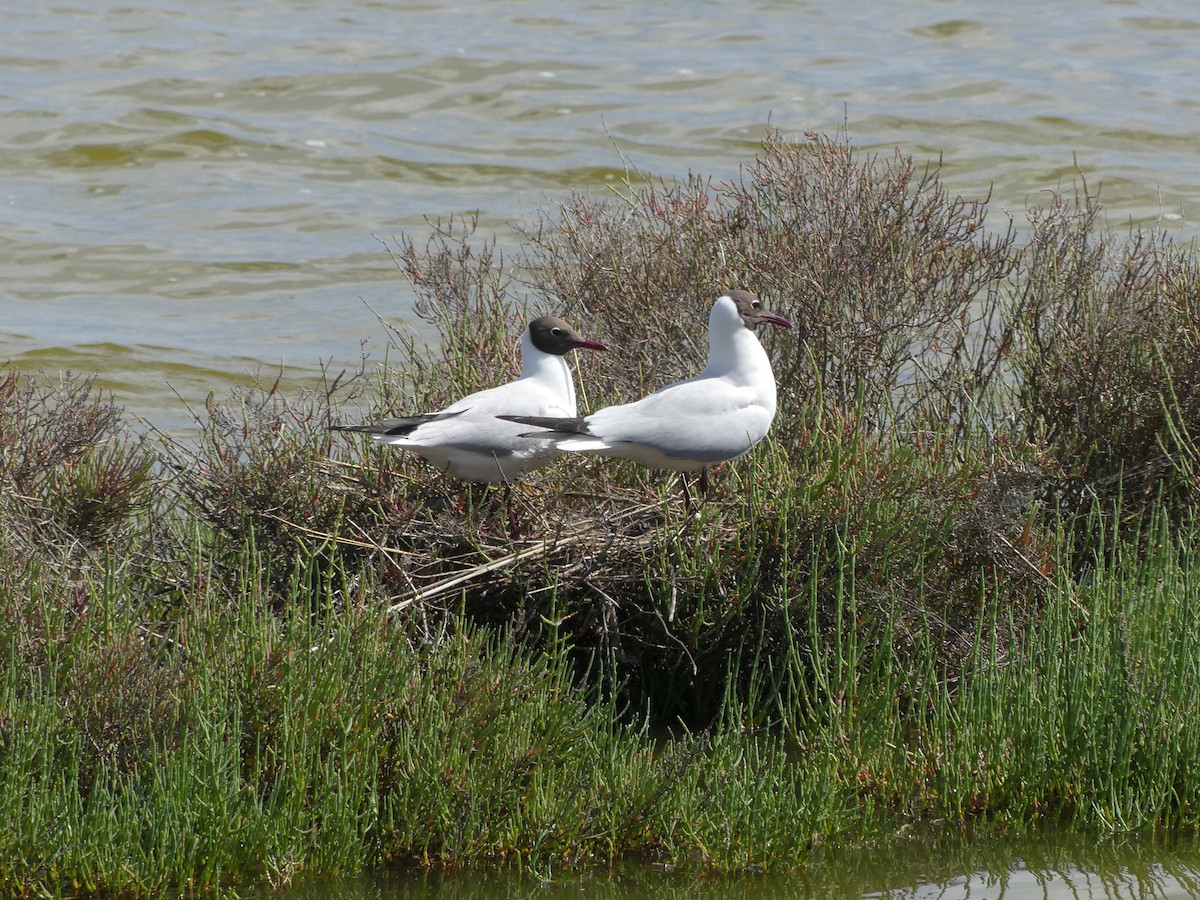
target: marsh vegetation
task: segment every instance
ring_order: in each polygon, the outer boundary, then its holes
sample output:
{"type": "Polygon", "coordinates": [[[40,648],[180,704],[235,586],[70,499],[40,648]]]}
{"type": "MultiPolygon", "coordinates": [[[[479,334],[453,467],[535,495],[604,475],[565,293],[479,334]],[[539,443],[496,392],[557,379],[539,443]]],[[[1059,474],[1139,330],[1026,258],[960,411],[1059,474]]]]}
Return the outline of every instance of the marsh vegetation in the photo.
{"type": "Polygon", "coordinates": [[[935,165],[857,151],[844,135],[769,136],[739,182],[663,183],[636,173],[608,196],[576,195],[527,224],[525,246],[504,252],[458,217],[389,243],[436,342],[390,326],[390,357],[291,397],[267,380],[197,409],[194,437],[139,432],[89,380],[4,371],[0,399],[0,884],[32,894],[227,890],[392,865],[463,866],[508,863],[537,871],[635,858],[727,872],[801,869],[815,848],[883,841],[920,829],[1018,832],[1048,823],[1101,832],[1194,829],[1200,816],[1200,571],[1194,554],[1200,486],[1200,270],[1194,251],[1153,232],[1113,232],[1084,183],[997,231],[987,201],[949,195],[935,165]],[[769,441],[714,475],[711,498],[689,519],[674,480],[618,461],[565,460],[521,483],[523,537],[510,539],[498,495],[454,484],[419,461],[329,430],[329,425],[436,407],[517,371],[515,338],[528,316],[555,311],[615,350],[578,359],[582,409],[630,399],[701,368],[707,308],[721,289],[750,287],[800,332],[764,335],[779,385],[779,412],[769,441]]]}

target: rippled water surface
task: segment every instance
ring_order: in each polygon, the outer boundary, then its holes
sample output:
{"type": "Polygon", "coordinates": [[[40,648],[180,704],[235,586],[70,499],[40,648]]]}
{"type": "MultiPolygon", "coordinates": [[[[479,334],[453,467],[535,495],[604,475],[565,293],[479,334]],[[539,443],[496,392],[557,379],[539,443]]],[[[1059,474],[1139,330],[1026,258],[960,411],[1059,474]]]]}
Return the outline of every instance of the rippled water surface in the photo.
{"type": "Polygon", "coordinates": [[[411,297],[380,239],[426,229],[424,217],[478,209],[486,230],[515,243],[513,223],[528,219],[571,189],[596,190],[622,173],[623,160],[668,178],[694,171],[727,179],[752,158],[768,120],[788,134],[842,127],[861,146],[943,158],[951,188],[976,197],[993,188],[993,208],[1016,212],[1083,172],[1116,223],[1158,221],[1185,240],[1196,234],[1200,183],[1200,7],[1178,0],[1066,4],[904,0],[812,3],[778,2],[457,2],[435,3],[293,0],[138,0],[41,5],[0,0],[5,39],[0,56],[0,355],[21,368],[96,372],[130,410],[169,430],[187,423],[181,402],[224,390],[251,370],[283,367],[288,379],[312,378],[321,359],[348,366],[384,340],[371,309],[402,322],[411,297]]]}

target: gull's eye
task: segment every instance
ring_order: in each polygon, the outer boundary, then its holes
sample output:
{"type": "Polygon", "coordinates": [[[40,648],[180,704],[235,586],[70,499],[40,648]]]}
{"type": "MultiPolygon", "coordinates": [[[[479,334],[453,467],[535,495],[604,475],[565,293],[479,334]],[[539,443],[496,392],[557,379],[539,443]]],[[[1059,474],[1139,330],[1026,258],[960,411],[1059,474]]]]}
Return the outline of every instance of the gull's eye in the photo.
{"type": "Polygon", "coordinates": [[[561,328],[556,326],[551,329],[551,334],[555,336],[561,336],[562,332],[561,328]]]}
{"type": "Polygon", "coordinates": [[[760,301],[756,300],[752,302],[751,307],[756,310],[760,309],[762,305],[760,301]]]}

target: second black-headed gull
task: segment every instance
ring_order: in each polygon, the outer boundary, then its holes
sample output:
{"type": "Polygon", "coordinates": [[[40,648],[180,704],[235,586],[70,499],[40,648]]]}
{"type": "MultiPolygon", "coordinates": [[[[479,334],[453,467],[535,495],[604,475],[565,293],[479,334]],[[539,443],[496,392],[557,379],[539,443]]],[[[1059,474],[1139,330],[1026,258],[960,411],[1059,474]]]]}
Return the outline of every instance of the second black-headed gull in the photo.
{"type": "MultiPolygon", "coordinates": [[[[648,467],[701,473],[701,491],[707,491],[707,467],[740,456],[768,435],[776,410],[776,383],[768,356],[754,332],[763,323],[791,329],[789,321],[766,311],[760,299],[745,290],[731,290],[716,301],[709,315],[709,356],[704,370],[696,376],[664,387],[638,401],[601,409],[585,417],[553,417],[504,414],[505,419],[546,430],[525,432],[525,436],[548,436],[559,450],[629,459],[648,467]]],[[[684,495],[691,505],[685,479],[684,495]]]]}
{"type": "Polygon", "coordinates": [[[333,426],[334,430],[368,433],[376,441],[412,452],[448,473],[466,481],[505,484],[505,499],[511,533],[516,530],[511,508],[511,484],[518,476],[549,464],[560,454],[553,441],[540,435],[532,437],[523,434],[529,428],[497,417],[503,414],[543,417],[574,417],[577,413],[574,379],[564,356],[574,349],[608,350],[604,344],[584,338],[559,317],[546,316],[531,320],[523,334],[521,348],[522,373],[517,379],[499,386],[473,393],[434,413],[394,418],[367,425],[333,426]]]}

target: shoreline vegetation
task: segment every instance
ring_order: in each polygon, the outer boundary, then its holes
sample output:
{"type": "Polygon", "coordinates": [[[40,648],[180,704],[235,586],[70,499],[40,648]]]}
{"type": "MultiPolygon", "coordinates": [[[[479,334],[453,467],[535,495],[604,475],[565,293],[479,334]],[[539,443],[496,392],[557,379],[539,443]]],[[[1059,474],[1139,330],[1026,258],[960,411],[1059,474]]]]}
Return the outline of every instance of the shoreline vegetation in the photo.
{"type": "Polygon", "coordinates": [[[1020,834],[1052,826],[1095,834],[1194,833],[1200,813],[1200,572],[1195,555],[1200,477],[1200,275],[1195,251],[1151,230],[1114,234],[1085,183],[1027,212],[1028,226],[995,228],[988,202],[949,195],[936,165],[858,151],[843,133],[789,140],[771,131],[737,183],[664,183],[636,173],[608,196],[574,195],[527,226],[525,246],[506,255],[457,217],[387,244],[441,342],[431,347],[390,325],[391,355],[294,397],[267,382],[209,401],[192,440],[138,432],[88,379],[0,371],[0,886],[25,895],[247,892],[384,867],[514,865],[537,874],[638,859],[700,872],[802,870],[822,850],[906,840],[915,834],[1020,834]],[[700,368],[711,297],[730,287],[750,288],[799,332],[763,335],[780,388],[773,434],[749,455],[717,470],[698,518],[686,518],[676,480],[617,461],[564,459],[516,487],[523,536],[509,538],[498,492],[465,487],[412,458],[328,427],[431,408],[517,372],[515,339],[528,315],[557,312],[614,350],[577,359],[581,410],[630,399],[700,368]]]}

